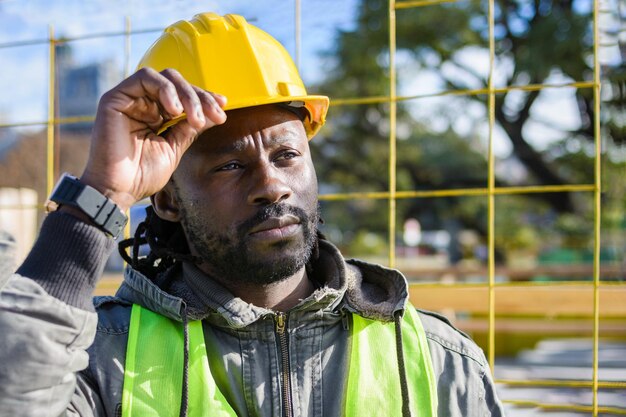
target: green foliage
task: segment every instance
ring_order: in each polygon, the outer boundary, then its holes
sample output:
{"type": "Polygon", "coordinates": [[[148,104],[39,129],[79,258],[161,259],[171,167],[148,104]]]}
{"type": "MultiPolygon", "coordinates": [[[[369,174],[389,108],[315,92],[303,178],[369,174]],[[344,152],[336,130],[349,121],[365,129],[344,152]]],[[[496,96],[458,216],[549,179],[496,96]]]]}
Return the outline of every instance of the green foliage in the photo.
{"type": "MultiPolygon", "coordinates": [[[[556,76],[560,82],[590,80],[592,73],[592,19],[588,0],[551,1],[497,0],[495,14],[496,74],[503,85],[548,83],[556,76]]],[[[488,55],[487,2],[464,1],[396,11],[398,73],[405,76],[397,81],[400,89],[421,71],[435,71],[443,89],[485,88],[488,83],[488,62],[472,62],[467,56],[480,60],[488,55]]],[[[487,187],[487,153],[484,133],[474,129],[458,130],[453,125],[460,112],[477,103],[485,113],[473,117],[476,124],[484,123],[486,116],[486,96],[473,95],[449,100],[456,105],[443,106],[438,113],[447,123],[447,127],[421,116],[420,107],[408,107],[416,102],[399,102],[397,113],[397,190],[425,190],[487,187]]],[[[323,192],[387,191],[389,185],[389,104],[331,106],[328,125],[320,136],[311,142],[323,192]]],[[[593,98],[591,89],[578,89],[575,94],[581,125],[574,131],[561,131],[561,138],[540,149],[527,136],[533,108],[543,92],[497,94],[495,109],[496,122],[510,142],[513,157],[532,183],[551,185],[593,183],[593,98]]],[[[327,53],[334,65],[318,89],[334,98],[381,97],[389,93],[389,43],[387,2],[380,0],[362,0],[355,31],[337,33],[335,48],[327,53]]],[[[587,201],[571,193],[545,193],[531,196],[499,200],[496,236],[499,251],[538,247],[551,241],[550,234],[563,233],[566,240],[591,231],[571,228],[572,219],[587,218],[593,211],[587,201]]],[[[452,198],[397,200],[397,228],[409,217],[418,218],[425,229],[447,229],[453,235],[465,227],[486,236],[486,199],[464,197],[452,198]]],[[[364,230],[386,238],[388,212],[385,199],[374,203],[358,202],[323,204],[324,214],[330,229],[348,230],[343,239],[344,246],[362,246],[364,230]]],[[[610,122],[623,117],[619,110],[608,115],[609,143],[620,143],[624,124],[610,122]]],[[[496,180],[497,185],[507,185],[512,177],[499,175],[496,180]]],[[[623,192],[613,214],[625,209],[623,192]]],[[[613,91],[623,95],[619,82],[613,91]]],[[[623,160],[615,166],[624,167],[623,160]]]]}
{"type": "Polygon", "coordinates": [[[383,236],[366,230],[359,230],[354,237],[351,244],[351,250],[360,256],[370,256],[379,255],[387,250],[387,243],[383,236]]]}

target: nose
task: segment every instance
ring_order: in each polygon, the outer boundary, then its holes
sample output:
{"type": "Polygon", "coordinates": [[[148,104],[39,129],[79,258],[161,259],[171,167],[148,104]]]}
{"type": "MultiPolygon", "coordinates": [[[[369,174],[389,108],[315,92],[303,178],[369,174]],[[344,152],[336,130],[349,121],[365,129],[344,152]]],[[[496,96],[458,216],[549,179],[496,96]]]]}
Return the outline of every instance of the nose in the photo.
{"type": "Polygon", "coordinates": [[[252,174],[252,186],[248,195],[248,203],[251,205],[265,205],[277,203],[288,199],[292,193],[291,187],[285,182],[284,173],[281,173],[279,169],[271,164],[272,163],[262,163],[252,174]]]}

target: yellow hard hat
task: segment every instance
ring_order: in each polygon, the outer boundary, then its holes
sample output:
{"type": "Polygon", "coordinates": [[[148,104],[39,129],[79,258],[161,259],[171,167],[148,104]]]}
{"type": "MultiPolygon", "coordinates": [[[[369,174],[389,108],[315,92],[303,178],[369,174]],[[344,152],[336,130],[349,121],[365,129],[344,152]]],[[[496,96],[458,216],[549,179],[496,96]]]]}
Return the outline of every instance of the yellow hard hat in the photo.
{"type": "MultiPolygon", "coordinates": [[[[163,34],[149,49],[139,63],[138,68],[149,67],[159,71],[169,68],[177,69],[188,82],[209,91],[219,93],[227,97],[226,110],[276,103],[287,103],[295,107],[305,107],[309,114],[304,121],[305,129],[309,139],[313,137],[325,122],[325,118],[329,105],[328,96],[308,95],[292,59],[282,45],[270,35],[249,23],[241,16],[229,14],[222,17],[214,13],[197,14],[191,21],[180,21],[166,28],[163,34]]],[[[183,116],[166,123],[162,128],[161,132],[185,117],[183,116]]]]}

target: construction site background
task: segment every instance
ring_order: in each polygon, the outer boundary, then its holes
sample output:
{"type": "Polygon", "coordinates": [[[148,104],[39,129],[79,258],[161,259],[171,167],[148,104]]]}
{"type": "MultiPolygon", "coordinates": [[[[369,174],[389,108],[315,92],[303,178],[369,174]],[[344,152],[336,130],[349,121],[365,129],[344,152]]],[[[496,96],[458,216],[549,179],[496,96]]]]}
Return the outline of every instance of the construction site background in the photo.
{"type": "MultiPolygon", "coordinates": [[[[626,238],[626,53],[625,8],[618,0],[530,1],[496,0],[346,1],[314,0],[197,3],[192,1],[130,2],[47,2],[4,0],[0,4],[0,60],[3,64],[0,104],[0,227],[14,235],[18,243],[17,263],[27,254],[44,214],[43,203],[62,171],[80,175],[88,154],[89,134],[99,97],[131,72],[142,54],[168,23],[204,10],[239,13],[280,40],[294,58],[310,91],[331,96],[328,124],[311,143],[319,177],[324,233],[349,257],[357,257],[399,268],[410,280],[412,300],[418,307],[442,312],[484,347],[511,415],[626,415],[626,238]]],[[[114,253],[96,293],[113,294],[121,279],[123,261],[114,253]]],[[[144,204],[132,208],[128,237],[142,218],[144,204]]]]}

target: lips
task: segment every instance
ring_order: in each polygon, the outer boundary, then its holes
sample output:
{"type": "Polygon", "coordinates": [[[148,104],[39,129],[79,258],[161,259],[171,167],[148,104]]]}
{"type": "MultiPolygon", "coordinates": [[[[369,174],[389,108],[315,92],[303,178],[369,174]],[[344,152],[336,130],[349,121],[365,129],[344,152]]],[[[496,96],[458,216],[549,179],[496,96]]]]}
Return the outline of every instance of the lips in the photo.
{"type": "Polygon", "coordinates": [[[285,238],[294,234],[300,227],[300,220],[296,217],[292,215],[286,215],[286,216],[270,218],[253,227],[249,233],[250,236],[256,238],[285,238]]]}
{"type": "Polygon", "coordinates": [[[300,220],[296,217],[292,215],[288,215],[277,218],[276,217],[266,220],[252,228],[249,233],[250,235],[257,233],[274,229],[280,229],[292,225],[299,224],[300,220]]]}

